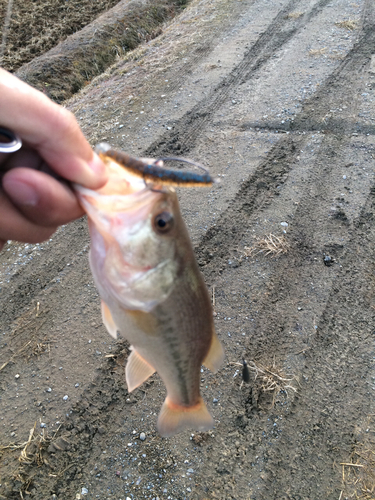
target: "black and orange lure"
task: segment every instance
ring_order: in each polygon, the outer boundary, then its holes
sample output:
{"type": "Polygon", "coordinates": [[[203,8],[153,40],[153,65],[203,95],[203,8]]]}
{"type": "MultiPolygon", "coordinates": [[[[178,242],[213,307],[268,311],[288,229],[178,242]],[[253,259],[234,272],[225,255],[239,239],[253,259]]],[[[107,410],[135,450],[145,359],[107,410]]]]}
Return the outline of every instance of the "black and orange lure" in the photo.
{"type": "Polygon", "coordinates": [[[102,158],[109,157],[133,174],[143,178],[145,182],[149,182],[155,184],[179,187],[207,187],[212,185],[215,181],[203,166],[188,159],[175,157],[165,157],[157,159],[154,164],[149,164],[139,159],[134,158],[123,152],[115,150],[111,148],[106,149],[102,144],[98,146],[97,151],[102,158]],[[159,162],[166,162],[169,161],[176,161],[190,164],[196,166],[205,172],[201,174],[197,173],[166,169],[158,165],[159,162]]]}

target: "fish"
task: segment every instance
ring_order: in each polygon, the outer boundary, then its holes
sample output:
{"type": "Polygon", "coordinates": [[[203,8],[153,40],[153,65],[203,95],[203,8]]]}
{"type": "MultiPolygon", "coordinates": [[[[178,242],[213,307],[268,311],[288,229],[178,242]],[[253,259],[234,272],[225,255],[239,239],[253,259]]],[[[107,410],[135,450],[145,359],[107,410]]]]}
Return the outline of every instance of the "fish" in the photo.
{"type": "MultiPolygon", "coordinates": [[[[105,154],[111,147],[102,143],[97,150],[107,169],[109,180],[105,186],[97,190],[91,190],[79,185],[74,186],[81,204],[87,214],[91,243],[89,261],[94,280],[100,296],[103,323],[112,337],[117,338],[118,333],[129,341],[131,350],[125,369],[126,381],[129,393],[133,391],[157,371],[165,386],[167,394],[157,419],[157,430],[162,437],[169,437],[188,429],[207,431],[213,427],[214,422],[200,394],[200,377],[202,364],[215,373],[224,360],[224,351],[215,332],[211,299],[195,258],[189,235],[181,214],[177,196],[173,186],[155,183],[145,183],[144,179],[128,170],[111,155],[105,154]]],[[[152,164],[152,160],[146,160],[146,164],[152,164]]]]}

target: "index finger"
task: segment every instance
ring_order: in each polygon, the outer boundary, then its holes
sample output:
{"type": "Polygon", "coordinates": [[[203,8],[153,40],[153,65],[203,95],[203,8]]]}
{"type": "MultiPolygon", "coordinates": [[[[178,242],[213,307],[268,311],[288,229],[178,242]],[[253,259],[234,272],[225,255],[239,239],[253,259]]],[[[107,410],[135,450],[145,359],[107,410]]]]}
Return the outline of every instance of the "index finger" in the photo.
{"type": "Polygon", "coordinates": [[[50,167],[57,173],[67,180],[80,184],[91,189],[96,189],[102,186],[106,181],[105,166],[94,152],[84,136],[73,114],[61,106],[51,101],[47,96],[23,82],[3,69],[0,69],[0,126],[11,129],[19,134],[25,143],[35,149],[50,167]]]}

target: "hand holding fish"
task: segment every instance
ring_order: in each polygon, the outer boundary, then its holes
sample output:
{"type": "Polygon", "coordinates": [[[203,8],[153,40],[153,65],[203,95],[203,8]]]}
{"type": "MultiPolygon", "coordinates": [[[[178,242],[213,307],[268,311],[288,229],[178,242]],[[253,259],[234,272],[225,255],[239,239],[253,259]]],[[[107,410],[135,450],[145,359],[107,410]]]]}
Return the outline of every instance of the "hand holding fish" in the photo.
{"type": "Polygon", "coordinates": [[[83,211],[67,181],[75,182],[92,189],[100,188],[106,181],[105,167],[99,158],[93,152],[74,117],[69,111],[49,100],[44,94],[29,86],[4,70],[0,69],[0,126],[15,132],[22,138],[22,149],[13,153],[0,153],[0,176],[1,180],[0,201],[0,250],[7,239],[33,243],[45,240],[55,231],[58,225],[66,223],[82,215],[83,211]]]}

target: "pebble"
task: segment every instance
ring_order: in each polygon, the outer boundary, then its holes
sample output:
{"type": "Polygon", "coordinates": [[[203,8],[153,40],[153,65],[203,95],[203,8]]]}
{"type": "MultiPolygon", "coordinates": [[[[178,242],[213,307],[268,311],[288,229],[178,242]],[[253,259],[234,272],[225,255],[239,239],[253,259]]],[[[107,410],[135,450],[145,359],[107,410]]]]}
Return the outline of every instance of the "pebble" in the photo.
{"type": "Polygon", "coordinates": [[[77,389],[79,387],[79,383],[76,383],[75,386],[77,389]]]}
{"type": "Polygon", "coordinates": [[[286,222],[281,222],[280,225],[284,227],[288,227],[288,223],[286,222]]]}
{"type": "Polygon", "coordinates": [[[40,426],[42,428],[46,428],[47,426],[47,424],[45,423],[41,423],[40,426]]]}
{"type": "Polygon", "coordinates": [[[64,401],[67,401],[68,399],[68,395],[65,395],[63,398],[64,401]]]}
{"type": "Polygon", "coordinates": [[[141,432],[139,437],[141,441],[144,441],[146,438],[146,434],[143,432],[141,432]]]}
{"type": "Polygon", "coordinates": [[[17,379],[21,376],[18,374],[16,374],[15,377],[17,379]]]}
{"type": "Polygon", "coordinates": [[[87,495],[88,493],[88,489],[84,487],[81,489],[81,494],[83,495],[87,495]]]}
{"type": "Polygon", "coordinates": [[[51,392],[52,390],[50,387],[46,389],[46,392],[51,392]]]}

